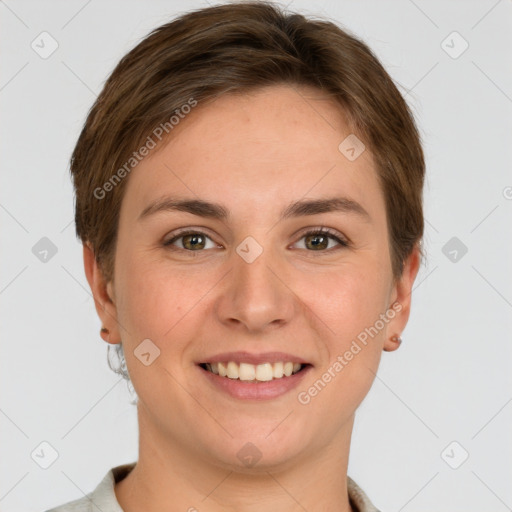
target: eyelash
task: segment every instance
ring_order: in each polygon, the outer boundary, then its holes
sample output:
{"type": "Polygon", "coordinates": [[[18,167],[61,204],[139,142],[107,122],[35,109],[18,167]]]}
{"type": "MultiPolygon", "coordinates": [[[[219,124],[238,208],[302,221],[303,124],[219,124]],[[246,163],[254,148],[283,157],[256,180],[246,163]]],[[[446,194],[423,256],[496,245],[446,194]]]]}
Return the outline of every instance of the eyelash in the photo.
{"type": "MultiPolygon", "coordinates": [[[[339,243],[338,249],[349,247],[350,243],[348,241],[341,238],[335,232],[328,228],[322,226],[322,227],[303,233],[299,240],[309,236],[318,236],[323,235],[334,240],[339,243]]],[[[171,250],[182,251],[193,254],[198,252],[202,252],[207,249],[195,251],[173,246],[173,243],[186,235],[195,234],[211,239],[207,234],[197,230],[186,230],[181,232],[180,232],[170,240],[164,242],[163,245],[171,250]]],[[[317,252],[324,253],[328,253],[334,250],[338,250],[335,248],[328,249],[318,251],[303,249],[308,252],[313,253],[317,252]]]]}

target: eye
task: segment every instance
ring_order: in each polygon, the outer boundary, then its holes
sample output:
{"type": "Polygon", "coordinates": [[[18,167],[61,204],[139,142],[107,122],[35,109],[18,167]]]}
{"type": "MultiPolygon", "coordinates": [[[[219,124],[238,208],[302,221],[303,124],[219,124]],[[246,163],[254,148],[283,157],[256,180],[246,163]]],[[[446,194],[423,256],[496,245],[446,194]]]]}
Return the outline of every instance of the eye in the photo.
{"type": "MultiPolygon", "coordinates": [[[[220,247],[210,237],[201,231],[193,230],[187,230],[179,233],[162,244],[172,250],[183,250],[189,252],[200,252],[204,249],[210,249],[220,247]],[[207,246],[208,240],[211,245],[207,246]]],[[[349,242],[344,239],[335,232],[327,228],[322,227],[318,229],[308,231],[302,235],[301,240],[305,240],[304,246],[311,252],[314,251],[326,252],[325,249],[330,250],[334,248],[330,246],[330,242],[334,241],[338,246],[349,247],[349,242]]]]}
{"type": "Polygon", "coordinates": [[[305,240],[304,246],[312,251],[321,251],[327,249],[332,249],[333,247],[329,247],[329,241],[335,241],[339,246],[348,247],[349,243],[330,229],[322,227],[322,228],[306,232],[301,238],[301,240],[305,240]]]}
{"type": "Polygon", "coordinates": [[[163,245],[172,249],[180,249],[192,252],[218,247],[211,239],[209,236],[199,231],[188,230],[180,233],[169,240],[165,241],[163,245]],[[208,239],[212,245],[209,247],[205,247],[208,239]],[[180,240],[182,241],[176,245],[174,243],[180,240]]]}

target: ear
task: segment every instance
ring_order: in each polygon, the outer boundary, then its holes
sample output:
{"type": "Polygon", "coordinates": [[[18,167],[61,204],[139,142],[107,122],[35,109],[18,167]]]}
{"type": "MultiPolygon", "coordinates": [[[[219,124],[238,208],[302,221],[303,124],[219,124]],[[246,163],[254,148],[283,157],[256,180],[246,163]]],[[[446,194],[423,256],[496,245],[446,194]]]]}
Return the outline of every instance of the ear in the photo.
{"type": "Polygon", "coordinates": [[[419,269],[421,259],[419,247],[416,245],[412,252],[404,263],[403,271],[398,280],[394,283],[391,295],[391,300],[389,305],[389,309],[395,311],[395,315],[388,324],[387,335],[383,348],[387,351],[394,351],[401,345],[392,339],[400,336],[405,328],[409,318],[411,306],[411,300],[412,288],[419,269]]]}
{"type": "Polygon", "coordinates": [[[121,342],[117,317],[117,309],[114,300],[113,287],[111,281],[107,283],[104,278],[103,273],[96,260],[94,252],[88,241],[83,246],[83,256],[85,273],[95,301],[95,307],[102,324],[109,331],[100,333],[101,337],[109,343],[116,344],[121,342]]]}

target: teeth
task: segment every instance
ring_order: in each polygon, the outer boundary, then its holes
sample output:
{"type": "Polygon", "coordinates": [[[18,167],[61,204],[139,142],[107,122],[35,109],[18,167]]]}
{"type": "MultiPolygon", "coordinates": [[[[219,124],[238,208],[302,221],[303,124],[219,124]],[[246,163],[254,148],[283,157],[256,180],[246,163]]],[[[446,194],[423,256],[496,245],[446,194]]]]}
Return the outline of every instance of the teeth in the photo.
{"type": "Polygon", "coordinates": [[[272,364],[268,363],[264,363],[256,366],[256,380],[261,381],[269,381],[273,379],[273,369],[272,364]]]}
{"type": "Polygon", "coordinates": [[[239,369],[238,365],[234,362],[230,361],[227,365],[227,377],[233,379],[238,379],[239,375],[239,369]]]}
{"type": "Polygon", "coordinates": [[[298,372],[303,366],[299,363],[287,362],[265,363],[257,365],[246,363],[240,363],[240,365],[232,361],[225,363],[221,362],[217,363],[206,363],[207,370],[222,377],[227,377],[231,379],[238,379],[244,381],[270,381],[274,379],[278,379],[284,376],[288,377],[298,372]]]}
{"type": "MultiPolygon", "coordinates": [[[[238,375],[237,376],[240,380],[249,381],[254,380],[256,377],[256,369],[254,365],[245,363],[241,363],[239,367],[238,375]]],[[[234,362],[232,364],[236,366],[234,362]]]]}
{"type": "Polygon", "coordinates": [[[279,378],[283,377],[284,373],[284,368],[283,370],[284,363],[280,362],[275,362],[273,368],[273,374],[274,378],[279,378]]]}
{"type": "Polygon", "coordinates": [[[220,376],[225,377],[227,376],[227,370],[225,365],[224,364],[224,363],[219,362],[218,364],[218,368],[219,374],[220,376]]]}

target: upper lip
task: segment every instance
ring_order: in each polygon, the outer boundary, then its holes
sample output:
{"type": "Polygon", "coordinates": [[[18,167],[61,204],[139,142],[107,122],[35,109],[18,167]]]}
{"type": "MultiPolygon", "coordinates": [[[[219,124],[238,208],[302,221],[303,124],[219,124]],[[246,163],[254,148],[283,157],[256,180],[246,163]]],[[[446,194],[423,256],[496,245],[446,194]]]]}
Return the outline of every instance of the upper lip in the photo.
{"type": "Polygon", "coordinates": [[[275,352],[253,353],[242,351],[238,351],[236,352],[226,352],[210,356],[199,362],[198,364],[209,363],[228,362],[232,361],[238,364],[243,363],[247,363],[256,365],[265,363],[286,362],[290,362],[304,364],[311,364],[304,359],[295,355],[283,352],[275,352]]]}

